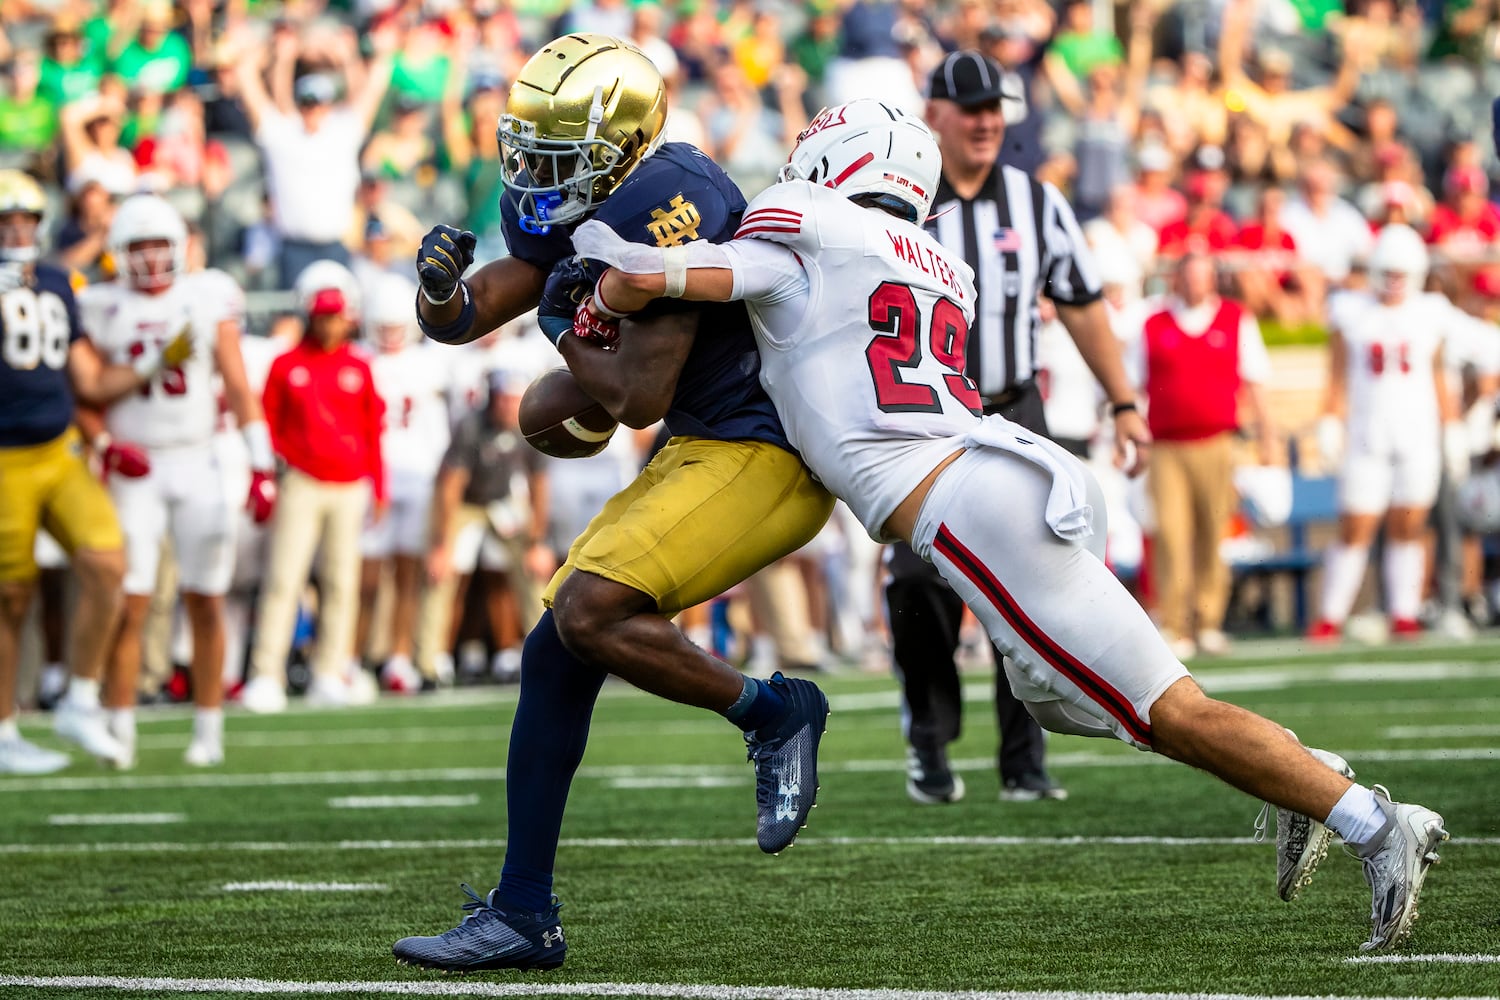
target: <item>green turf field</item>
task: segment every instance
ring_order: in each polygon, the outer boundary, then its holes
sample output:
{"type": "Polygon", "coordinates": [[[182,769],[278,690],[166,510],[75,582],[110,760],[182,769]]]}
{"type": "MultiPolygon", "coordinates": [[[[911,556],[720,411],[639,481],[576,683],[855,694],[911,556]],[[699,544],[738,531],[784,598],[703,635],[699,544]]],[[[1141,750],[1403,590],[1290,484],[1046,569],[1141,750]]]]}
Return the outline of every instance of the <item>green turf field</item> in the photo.
{"type": "MultiPolygon", "coordinates": [[[[1454,838],[1428,882],[1417,932],[1398,962],[1352,962],[1368,932],[1369,897],[1357,863],[1335,848],[1303,898],[1290,906],[1275,898],[1273,849],[1249,841],[1258,805],[1204,776],[1116,744],[1059,737],[1050,744],[1053,770],[1073,794],[1066,803],[999,804],[987,676],[972,676],[967,733],[955,748],[970,794],[952,807],[916,807],[905,798],[894,682],[854,673],[827,680],[834,711],[824,745],[821,802],[797,846],[778,858],[755,849],[752,777],[737,732],[723,720],[608,686],[564,831],[558,886],[570,948],[565,968],[552,974],[489,974],[460,980],[397,966],[388,951],[397,936],[443,931],[461,917],[459,882],[492,886],[503,854],[505,737],[515,693],[490,689],[335,713],[294,710],[280,717],[229,716],[225,769],[192,773],[179,762],[190,724],[184,711],[142,714],[140,768],[117,775],[83,762],[54,777],[0,779],[0,995],[43,997],[285,994],[546,995],[912,999],[917,991],[1171,993],[1420,997],[1500,995],[1500,640],[1309,654],[1296,643],[1244,644],[1240,657],[1197,670],[1206,686],[1348,756],[1362,777],[1444,812],[1454,838]],[[296,891],[285,883],[329,883],[319,891],[296,891]]],[[[45,718],[27,728],[50,746],[45,718]]]]}

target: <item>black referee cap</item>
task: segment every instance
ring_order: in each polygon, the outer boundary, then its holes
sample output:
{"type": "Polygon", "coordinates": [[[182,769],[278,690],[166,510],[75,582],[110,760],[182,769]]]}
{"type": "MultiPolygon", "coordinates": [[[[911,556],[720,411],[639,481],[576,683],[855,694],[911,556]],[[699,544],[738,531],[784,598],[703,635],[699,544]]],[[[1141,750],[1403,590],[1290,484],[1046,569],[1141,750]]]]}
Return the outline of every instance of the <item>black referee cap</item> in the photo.
{"type": "Polygon", "coordinates": [[[1014,99],[1017,97],[1003,88],[1003,72],[997,62],[977,51],[967,50],[950,53],[934,70],[930,77],[929,97],[933,99],[946,99],[966,107],[1007,98],[1014,99]]]}

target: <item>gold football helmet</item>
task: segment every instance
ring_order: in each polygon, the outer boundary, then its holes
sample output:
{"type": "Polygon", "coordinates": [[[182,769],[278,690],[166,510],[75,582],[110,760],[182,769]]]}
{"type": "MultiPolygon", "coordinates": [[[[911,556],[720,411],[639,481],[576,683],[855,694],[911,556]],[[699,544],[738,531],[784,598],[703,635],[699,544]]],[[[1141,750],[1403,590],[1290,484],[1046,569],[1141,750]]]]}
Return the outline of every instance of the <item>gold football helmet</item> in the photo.
{"type": "Polygon", "coordinates": [[[658,69],[644,53],[626,41],[603,34],[575,33],[553,40],[530,58],[513,83],[497,133],[506,184],[520,194],[521,228],[540,234],[582,218],[616,189],[626,176],[661,144],[667,108],[664,82],[658,69]]]}
{"type": "Polygon", "coordinates": [[[0,221],[0,262],[15,264],[28,264],[38,259],[37,232],[47,207],[46,196],[38,182],[29,175],[17,169],[0,170],[0,221]],[[34,216],[34,221],[22,223],[3,218],[14,213],[34,216]]]}

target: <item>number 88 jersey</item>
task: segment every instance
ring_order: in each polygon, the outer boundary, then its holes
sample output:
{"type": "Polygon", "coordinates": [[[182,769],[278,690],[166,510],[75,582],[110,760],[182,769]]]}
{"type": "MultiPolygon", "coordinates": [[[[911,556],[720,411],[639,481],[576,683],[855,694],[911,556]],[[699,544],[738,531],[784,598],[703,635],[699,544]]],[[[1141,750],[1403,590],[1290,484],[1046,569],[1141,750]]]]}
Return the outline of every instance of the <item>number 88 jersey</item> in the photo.
{"type": "Polygon", "coordinates": [[[113,436],[150,448],[208,444],[216,430],[218,413],[215,354],[220,321],[238,320],[243,311],[243,296],[233,281],[221,272],[209,271],[178,275],[169,288],[155,295],[138,291],[119,281],[91,286],[78,295],[83,329],[109,364],[128,364],[145,352],[160,349],[186,328],[193,339],[193,355],[179,367],[164,369],[139,390],[113,403],[106,414],[106,426],[113,436]]]}
{"type": "Polygon", "coordinates": [[[0,292],[0,447],[23,447],[45,443],[61,435],[73,421],[74,403],[67,372],[68,355],[72,342],[81,336],[78,309],[69,275],[64,270],[38,263],[34,283],[0,292]]]}

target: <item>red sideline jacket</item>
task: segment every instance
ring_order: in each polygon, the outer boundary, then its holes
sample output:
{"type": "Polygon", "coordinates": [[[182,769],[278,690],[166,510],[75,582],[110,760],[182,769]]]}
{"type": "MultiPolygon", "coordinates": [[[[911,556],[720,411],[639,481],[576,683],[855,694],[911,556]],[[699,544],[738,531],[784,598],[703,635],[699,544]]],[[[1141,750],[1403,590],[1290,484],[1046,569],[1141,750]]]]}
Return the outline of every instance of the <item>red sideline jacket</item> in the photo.
{"type": "Polygon", "coordinates": [[[375,390],[371,371],[365,359],[347,343],[329,352],[307,337],[294,348],[278,357],[271,366],[262,400],[275,451],[291,466],[322,482],[347,483],[370,478],[377,503],[384,499],[385,482],[380,444],[385,405],[375,390]]]}

